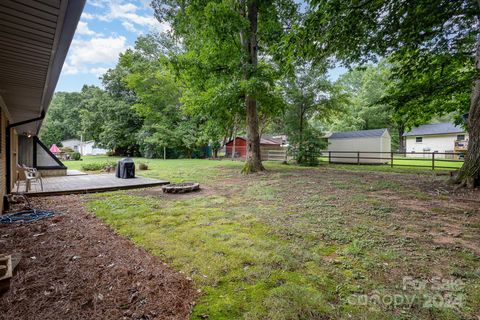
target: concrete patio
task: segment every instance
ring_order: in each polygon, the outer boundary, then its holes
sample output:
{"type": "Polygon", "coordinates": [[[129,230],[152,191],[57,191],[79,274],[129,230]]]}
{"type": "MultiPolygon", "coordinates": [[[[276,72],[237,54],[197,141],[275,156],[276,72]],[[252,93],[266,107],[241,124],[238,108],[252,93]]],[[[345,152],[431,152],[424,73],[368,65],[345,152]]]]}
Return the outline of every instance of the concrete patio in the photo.
{"type": "MultiPolygon", "coordinates": [[[[143,188],[164,185],[170,183],[167,181],[160,180],[138,176],[131,179],[124,179],[116,178],[112,172],[108,174],[76,175],[72,175],[53,177],[47,177],[43,178],[43,192],[41,189],[40,183],[33,183],[27,194],[31,196],[42,196],[68,194],[80,194],[119,190],[124,189],[143,188]]],[[[22,180],[18,193],[25,193],[25,184],[22,180]]],[[[16,186],[12,191],[16,193],[16,186]]]]}

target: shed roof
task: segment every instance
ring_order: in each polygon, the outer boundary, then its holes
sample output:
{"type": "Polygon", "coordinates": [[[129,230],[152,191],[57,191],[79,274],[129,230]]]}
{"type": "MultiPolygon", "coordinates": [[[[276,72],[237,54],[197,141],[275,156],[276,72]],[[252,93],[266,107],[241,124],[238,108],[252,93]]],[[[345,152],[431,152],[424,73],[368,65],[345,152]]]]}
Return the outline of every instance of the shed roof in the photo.
{"type": "Polygon", "coordinates": [[[421,125],[412,129],[412,130],[404,134],[404,136],[413,136],[424,135],[443,134],[447,134],[462,133],[466,131],[459,126],[455,125],[452,123],[438,123],[436,124],[429,124],[421,125]]]}
{"type": "Polygon", "coordinates": [[[385,129],[376,129],[364,130],[356,131],[336,132],[331,134],[328,138],[331,139],[354,138],[363,138],[378,137],[382,137],[387,130],[388,132],[388,130],[384,128],[385,129]]]}

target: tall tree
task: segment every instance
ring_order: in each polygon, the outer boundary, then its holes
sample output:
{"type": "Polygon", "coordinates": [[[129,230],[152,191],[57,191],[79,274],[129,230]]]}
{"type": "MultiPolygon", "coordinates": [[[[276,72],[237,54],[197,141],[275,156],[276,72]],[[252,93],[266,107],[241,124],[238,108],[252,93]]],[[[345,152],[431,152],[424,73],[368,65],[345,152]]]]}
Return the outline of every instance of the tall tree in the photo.
{"type": "MultiPolygon", "coordinates": [[[[241,0],[241,7],[240,11],[243,17],[246,17],[249,24],[249,28],[240,30],[240,38],[246,59],[243,65],[243,79],[248,82],[254,75],[256,71],[258,63],[258,46],[257,41],[259,0],[241,0]]],[[[253,94],[247,92],[245,96],[247,132],[247,163],[244,172],[254,172],[264,170],[261,160],[260,142],[258,118],[257,102],[253,94]]]]}
{"type": "MultiPolygon", "coordinates": [[[[230,102],[219,108],[229,108],[241,104],[244,108],[239,113],[245,117],[247,137],[247,157],[244,172],[255,172],[264,170],[261,160],[258,111],[262,108],[266,110],[269,106],[260,102],[266,96],[273,94],[272,75],[269,71],[279,56],[277,44],[282,36],[289,30],[297,16],[297,6],[293,0],[284,0],[263,2],[258,0],[221,0],[217,1],[209,0],[153,0],[152,4],[158,20],[171,23],[174,36],[181,40],[185,47],[185,52],[177,57],[177,63],[180,71],[184,70],[184,80],[188,82],[188,90],[197,92],[186,96],[207,94],[210,100],[216,101],[218,93],[225,97],[220,88],[229,89],[230,102]]],[[[278,70],[282,66],[276,66],[278,70]]]]}
{"type": "Polygon", "coordinates": [[[405,125],[412,125],[412,123],[406,123],[405,117],[396,111],[397,101],[393,101],[391,96],[387,98],[398,86],[398,82],[391,79],[391,70],[392,66],[385,59],[376,64],[371,64],[361,67],[354,68],[341,76],[337,82],[349,96],[341,114],[328,123],[322,125],[330,131],[366,130],[371,129],[386,128],[390,129],[392,136],[392,147],[401,151],[405,150],[404,137],[403,137],[405,125]]]}
{"type": "Polygon", "coordinates": [[[57,92],[53,98],[45,122],[40,131],[40,137],[46,145],[56,144],[60,144],[61,141],[72,138],[78,138],[81,130],[80,115],[82,96],[81,98],[81,93],[75,92],[57,92]]]}
{"type": "Polygon", "coordinates": [[[393,72],[393,78],[406,79],[404,88],[411,87],[414,91],[397,93],[398,108],[402,108],[407,115],[414,109],[413,114],[419,115],[425,118],[432,113],[450,112],[453,107],[461,111],[461,103],[466,101],[458,98],[465,97],[464,93],[470,91],[470,104],[468,122],[468,129],[470,138],[468,152],[458,178],[459,183],[473,186],[480,178],[480,43],[479,30],[480,2],[473,0],[428,0],[415,2],[407,0],[378,0],[374,1],[356,0],[348,2],[341,0],[311,0],[303,31],[301,50],[309,55],[322,60],[334,57],[347,63],[364,62],[374,60],[381,56],[388,56],[396,62],[396,68],[393,72]],[[417,102],[424,100],[423,105],[417,102]],[[454,75],[448,78],[447,74],[454,75]]]}
{"type": "Polygon", "coordinates": [[[104,90],[95,86],[83,86],[81,94],[81,106],[79,122],[81,125],[81,132],[86,139],[93,139],[100,145],[109,149],[120,155],[134,155],[138,154],[138,144],[136,138],[137,133],[142,124],[142,119],[132,110],[131,106],[122,99],[117,99],[104,90]]]}
{"type": "Polygon", "coordinates": [[[342,104],[346,103],[346,97],[341,87],[333,84],[328,80],[326,74],[322,71],[307,64],[296,68],[295,75],[290,77],[284,83],[284,92],[286,105],[284,122],[290,145],[294,146],[294,155],[298,163],[312,165],[316,164],[320,155],[317,151],[324,147],[320,144],[321,140],[321,132],[311,124],[312,120],[321,119],[325,121],[335,114],[340,110],[342,104]]]}

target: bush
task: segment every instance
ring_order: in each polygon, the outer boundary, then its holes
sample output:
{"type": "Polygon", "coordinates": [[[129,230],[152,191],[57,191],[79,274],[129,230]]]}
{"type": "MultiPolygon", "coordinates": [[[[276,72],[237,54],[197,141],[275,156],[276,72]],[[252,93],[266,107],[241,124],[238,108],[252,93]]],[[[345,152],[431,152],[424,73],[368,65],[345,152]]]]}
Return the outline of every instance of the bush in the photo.
{"type": "Polygon", "coordinates": [[[320,139],[319,136],[306,132],[303,141],[297,142],[295,146],[290,146],[290,152],[293,156],[298,164],[308,166],[315,166],[319,164],[319,158],[321,155],[321,151],[325,146],[325,142],[320,139]]]}
{"type": "Polygon", "coordinates": [[[77,161],[81,159],[81,154],[78,152],[73,152],[71,155],[71,159],[77,161]]]}
{"type": "Polygon", "coordinates": [[[71,154],[75,152],[74,149],[73,149],[69,147],[63,147],[59,149],[61,150],[61,151],[68,154],[71,154]]]}
{"type": "Polygon", "coordinates": [[[82,168],[83,171],[102,171],[100,170],[106,171],[110,171],[116,167],[116,162],[105,162],[101,163],[88,163],[82,164],[81,168],[82,168]]]}
{"type": "Polygon", "coordinates": [[[144,163],[139,163],[139,167],[138,165],[139,170],[148,170],[148,164],[144,163]]]}

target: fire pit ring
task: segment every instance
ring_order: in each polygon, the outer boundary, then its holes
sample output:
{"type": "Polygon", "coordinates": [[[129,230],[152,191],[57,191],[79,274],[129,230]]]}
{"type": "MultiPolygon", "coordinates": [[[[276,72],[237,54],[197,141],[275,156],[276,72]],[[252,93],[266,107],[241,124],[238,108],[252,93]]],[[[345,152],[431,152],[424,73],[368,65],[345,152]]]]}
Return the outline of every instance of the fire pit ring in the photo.
{"type": "Polygon", "coordinates": [[[162,191],[165,193],[183,193],[195,191],[200,190],[200,186],[199,183],[187,182],[189,183],[170,184],[162,187],[162,191]]]}

